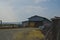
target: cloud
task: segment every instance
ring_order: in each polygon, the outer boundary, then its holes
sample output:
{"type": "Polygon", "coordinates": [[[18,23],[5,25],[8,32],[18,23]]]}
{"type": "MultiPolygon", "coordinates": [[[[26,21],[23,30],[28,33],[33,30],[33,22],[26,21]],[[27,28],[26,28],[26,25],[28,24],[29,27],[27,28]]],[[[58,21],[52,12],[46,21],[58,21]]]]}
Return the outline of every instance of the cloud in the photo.
{"type": "Polygon", "coordinates": [[[20,21],[24,20],[33,15],[43,15],[44,11],[48,9],[40,6],[34,6],[28,5],[30,6],[24,6],[17,9],[16,10],[15,12],[19,14],[16,15],[20,15],[17,17],[20,18],[19,20],[22,20],[20,21]],[[20,16],[21,17],[19,17],[19,16],[20,16]]]}
{"type": "Polygon", "coordinates": [[[35,4],[36,3],[37,4],[42,2],[51,1],[49,0],[33,0],[35,4]]]}
{"type": "Polygon", "coordinates": [[[13,6],[10,5],[10,2],[6,1],[1,0],[3,1],[0,0],[0,20],[4,21],[5,22],[13,22],[17,21],[16,15],[15,14],[13,10],[13,6]]]}
{"type": "Polygon", "coordinates": [[[35,12],[36,13],[41,12],[46,9],[47,8],[45,8],[38,6],[25,6],[23,10],[27,13],[34,13],[35,12]]]}
{"type": "Polygon", "coordinates": [[[17,11],[18,13],[18,11],[21,12],[27,13],[36,12],[43,12],[41,11],[48,9],[40,6],[35,6],[29,5],[27,6],[20,7],[16,9],[17,11]]]}
{"type": "MultiPolygon", "coordinates": [[[[50,11],[47,13],[46,12],[48,11],[46,11],[48,8],[40,6],[39,4],[38,6],[38,3],[50,1],[51,0],[0,0],[0,19],[4,20],[2,21],[7,21],[11,22],[14,21],[12,22],[16,21],[20,21],[24,20],[29,17],[33,15],[37,15],[46,16],[47,17],[46,13],[47,15],[50,11]],[[37,5],[37,6],[36,7],[36,5],[37,5]]],[[[49,15],[48,14],[48,16],[49,16],[49,15]]]]}

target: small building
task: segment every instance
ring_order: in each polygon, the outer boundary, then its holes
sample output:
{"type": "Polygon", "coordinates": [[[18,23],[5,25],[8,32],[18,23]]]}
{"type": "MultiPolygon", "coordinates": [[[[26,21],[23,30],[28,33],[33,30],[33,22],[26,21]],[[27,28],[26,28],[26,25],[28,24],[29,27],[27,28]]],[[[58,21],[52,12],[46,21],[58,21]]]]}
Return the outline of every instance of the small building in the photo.
{"type": "Polygon", "coordinates": [[[51,40],[60,40],[60,17],[56,17],[55,15],[55,17],[51,19],[53,23],[52,25],[53,27],[52,31],[53,39],[51,40]]]}
{"type": "Polygon", "coordinates": [[[33,16],[29,18],[28,17],[28,21],[24,21],[22,24],[27,27],[38,28],[40,26],[46,25],[44,26],[48,25],[47,26],[52,22],[46,18],[40,16],[34,15],[36,16],[33,16]]]}
{"type": "Polygon", "coordinates": [[[24,28],[28,26],[28,21],[24,21],[23,20],[22,25],[24,28]]]}

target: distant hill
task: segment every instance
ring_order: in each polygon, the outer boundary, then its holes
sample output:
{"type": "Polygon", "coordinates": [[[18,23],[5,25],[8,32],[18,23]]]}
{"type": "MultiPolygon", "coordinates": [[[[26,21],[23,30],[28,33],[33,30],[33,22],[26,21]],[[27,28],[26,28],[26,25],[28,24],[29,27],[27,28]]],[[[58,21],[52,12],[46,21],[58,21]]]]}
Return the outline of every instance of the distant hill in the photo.
{"type": "Polygon", "coordinates": [[[23,22],[2,22],[2,24],[21,24],[23,22]]]}

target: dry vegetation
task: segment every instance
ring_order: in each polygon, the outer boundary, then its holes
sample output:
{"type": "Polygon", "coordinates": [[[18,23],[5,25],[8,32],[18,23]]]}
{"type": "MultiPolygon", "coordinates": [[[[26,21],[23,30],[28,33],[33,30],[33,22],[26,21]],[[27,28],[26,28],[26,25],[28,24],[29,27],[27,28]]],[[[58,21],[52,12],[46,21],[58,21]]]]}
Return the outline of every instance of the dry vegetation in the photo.
{"type": "Polygon", "coordinates": [[[44,36],[40,30],[28,30],[30,31],[26,30],[28,31],[16,32],[13,36],[13,40],[43,40],[44,38],[44,36]]]}

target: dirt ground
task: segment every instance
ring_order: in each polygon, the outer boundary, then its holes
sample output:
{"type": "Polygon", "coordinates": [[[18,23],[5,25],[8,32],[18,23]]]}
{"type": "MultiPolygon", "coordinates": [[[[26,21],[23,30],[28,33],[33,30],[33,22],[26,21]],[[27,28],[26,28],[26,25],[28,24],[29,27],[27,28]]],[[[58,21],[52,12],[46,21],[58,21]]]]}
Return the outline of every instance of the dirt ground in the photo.
{"type": "Polygon", "coordinates": [[[18,29],[0,29],[0,40],[42,40],[44,37],[43,33],[37,28],[21,28],[23,29],[20,28],[18,29]]]}

